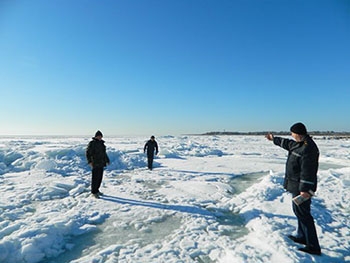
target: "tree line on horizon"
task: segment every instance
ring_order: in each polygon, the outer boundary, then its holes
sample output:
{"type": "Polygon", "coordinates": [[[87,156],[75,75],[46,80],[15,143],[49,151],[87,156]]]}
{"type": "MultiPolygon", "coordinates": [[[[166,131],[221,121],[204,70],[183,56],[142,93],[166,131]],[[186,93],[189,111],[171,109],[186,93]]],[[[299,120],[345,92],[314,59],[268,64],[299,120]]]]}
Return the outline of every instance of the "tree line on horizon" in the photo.
{"type": "MultiPolygon", "coordinates": [[[[290,135],[290,131],[265,131],[245,132],[240,132],[222,131],[224,132],[217,131],[213,131],[211,132],[207,132],[199,135],[265,135],[268,133],[272,133],[278,135],[290,135]]],[[[340,137],[348,137],[350,136],[350,132],[346,132],[328,131],[311,131],[307,134],[314,136],[321,136],[340,137]]]]}

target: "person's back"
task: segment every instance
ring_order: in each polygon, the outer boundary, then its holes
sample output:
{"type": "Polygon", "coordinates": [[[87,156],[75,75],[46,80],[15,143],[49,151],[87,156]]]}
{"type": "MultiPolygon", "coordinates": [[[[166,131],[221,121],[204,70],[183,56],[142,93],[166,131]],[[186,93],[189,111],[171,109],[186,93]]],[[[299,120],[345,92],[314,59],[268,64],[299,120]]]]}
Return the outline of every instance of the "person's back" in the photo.
{"type": "Polygon", "coordinates": [[[154,151],[157,151],[158,146],[156,141],[154,140],[148,140],[147,144],[146,142],[147,153],[148,155],[152,155],[156,152],[154,151]]]}
{"type": "Polygon", "coordinates": [[[153,162],[154,154],[157,155],[159,150],[158,149],[158,145],[156,141],[155,142],[155,137],[152,135],[150,139],[151,140],[148,140],[144,146],[144,153],[145,153],[147,149],[147,151],[148,167],[151,171],[153,167],[153,162]]]}

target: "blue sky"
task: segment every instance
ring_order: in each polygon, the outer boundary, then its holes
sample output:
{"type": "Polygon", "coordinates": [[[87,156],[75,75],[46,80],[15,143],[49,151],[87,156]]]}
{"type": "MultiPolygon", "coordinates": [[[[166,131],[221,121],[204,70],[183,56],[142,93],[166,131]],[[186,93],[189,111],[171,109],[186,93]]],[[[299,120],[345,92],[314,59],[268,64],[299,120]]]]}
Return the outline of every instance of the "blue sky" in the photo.
{"type": "Polygon", "coordinates": [[[350,131],[350,2],[334,0],[325,1],[251,0],[228,1],[200,0],[150,0],[118,0],[90,1],[86,0],[18,1],[2,0],[0,4],[0,80],[1,98],[0,105],[1,135],[34,134],[77,135],[94,134],[98,128],[106,135],[173,135],[214,131],[240,131],[287,130],[294,122],[303,121],[310,130],[350,131]]]}

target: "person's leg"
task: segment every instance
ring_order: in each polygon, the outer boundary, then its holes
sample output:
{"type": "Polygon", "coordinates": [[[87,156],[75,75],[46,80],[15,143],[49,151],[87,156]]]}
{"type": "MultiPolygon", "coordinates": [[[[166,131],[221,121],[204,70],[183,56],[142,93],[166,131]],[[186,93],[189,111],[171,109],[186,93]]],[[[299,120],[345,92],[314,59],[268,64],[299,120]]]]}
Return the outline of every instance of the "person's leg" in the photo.
{"type": "Polygon", "coordinates": [[[148,155],[148,167],[151,171],[152,170],[153,164],[153,155],[148,155]]]}
{"type": "Polygon", "coordinates": [[[98,191],[97,183],[98,179],[98,171],[97,167],[93,167],[92,169],[92,173],[91,188],[91,192],[92,194],[96,194],[98,191]]]}
{"type": "MultiPolygon", "coordinates": [[[[298,224],[297,229],[297,233],[296,238],[298,238],[300,240],[305,240],[306,243],[306,237],[303,227],[299,218],[299,213],[300,215],[298,205],[296,205],[293,201],[292,204],[293,211],[297,218],[298,224]]],[[[295,197],[294,195],[293,198],[295,197]]]]}
{"type": "Polygon", "coordinates": [[[307,246],[311,247],[316,250],[320,250],[320,246],[319,244],[316,230],[314,222],[314,219],[311,214],[311,199],[308,200],[299,205],[301,226],[302,224],[304,232],[305,233],[307,246]]]}
{"type": "Polygon", "coordinates": [[[309,199],[298,206],[293,203],[293,209],[298,219],[298,235],[303,234],[305,238],[307,247],[308,246],[315,250],[320,250],[320,248],[318,240],[315,226],[314,221],[314,219],[311,214],[311,199],[309,199]]]}
{"type": "Polygon", "coordinates": [[[152,171],[153,167],[153,160],[154,156],[152,155],[150,158],[150,168],[152,171]]]}
{"type": "Polygon", "coordinates": [[[102,181],[103,173],[103,167],[94,167],[92,171],[92,175],[91,192],[93,194],[97,194],[99,191],[100,186],[102,181]]]}
{"type": "Polygon", "coordinates": [[[99,189],[101,185],[103,176],[103,172],[104,168],[103,167],[99,167],[98,170],[97,185],[97,192],[99,192],[99,189]]]}

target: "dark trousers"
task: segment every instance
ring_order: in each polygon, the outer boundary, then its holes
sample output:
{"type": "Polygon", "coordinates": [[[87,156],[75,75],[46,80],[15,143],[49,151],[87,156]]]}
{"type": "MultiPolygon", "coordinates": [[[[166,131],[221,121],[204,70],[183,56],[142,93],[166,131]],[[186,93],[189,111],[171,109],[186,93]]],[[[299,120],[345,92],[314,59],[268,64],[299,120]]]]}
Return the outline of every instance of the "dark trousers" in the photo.
{"type": "Polygon", "coordinates": [[[104,168],[102,167],[93,167],[92,170],[92,174],[91,189],[91,193],[95,194],[99,192],[99,189],[102,181],[103,173],[104,168]]]}
{"type": "Polygon", "coordinates": [[[153,167],[153,161],[154,157],[153,153],[152,155],[150,154],[147,155],[148,163],[148,167],[151,171],[153,167]]]}
{"type": "MultiPolygon", "coordinates": [[[[303,239],[307,240],[306,241],[307,246],[311,247],[316,250],[320,249],[318,239],[314,222],[314,218],[312,216],[310,212],[311,208],[311,197],[310,199],[306,201],[299,205],[296,205],[293,201],[293,210],[298,220],[297,237],[303,239]]],[[[293,198],[297,195],[293,194],[293,198]]]]}

